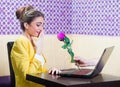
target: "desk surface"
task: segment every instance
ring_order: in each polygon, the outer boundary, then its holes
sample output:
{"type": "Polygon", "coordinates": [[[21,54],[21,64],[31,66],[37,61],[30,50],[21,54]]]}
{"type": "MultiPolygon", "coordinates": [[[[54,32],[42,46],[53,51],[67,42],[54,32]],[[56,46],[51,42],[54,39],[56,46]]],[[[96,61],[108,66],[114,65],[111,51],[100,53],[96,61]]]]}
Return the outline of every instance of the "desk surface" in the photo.
{"type": "Polygon", "coordinates": [[[45,85],[47,86],[45,87],[120,87],[120,77],[110,76],[112,75],[101,74],[91,79],[76,78],[64,77],[57,76],[48,74],[49,73],[40,73],[42,74],[38,73],[40,74],[27,74],[26,79],[30,81],[45,85]]]}

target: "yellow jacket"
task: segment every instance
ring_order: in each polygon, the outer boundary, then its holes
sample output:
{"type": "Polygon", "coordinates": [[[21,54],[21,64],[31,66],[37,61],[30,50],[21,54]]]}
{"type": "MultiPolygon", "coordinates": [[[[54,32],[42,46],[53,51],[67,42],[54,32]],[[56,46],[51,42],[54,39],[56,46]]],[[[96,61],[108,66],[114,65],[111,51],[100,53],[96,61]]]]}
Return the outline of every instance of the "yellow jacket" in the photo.
{"type": "Polygon", "coordinates": [[[47,71],[44,64],[43,68],[40,61],[38,61],[35,57],[34,59],[35,51],[31,43],[25,36],[21,36],[21,37],[17,39],[14,43],[13,47],[11,51],[11,57],[13,69],[15,73],[16,87],[43,87],[45,86],[29,81],[26,80],[26,74],[29,73],[38,73],[45,72],[47,71]]]}

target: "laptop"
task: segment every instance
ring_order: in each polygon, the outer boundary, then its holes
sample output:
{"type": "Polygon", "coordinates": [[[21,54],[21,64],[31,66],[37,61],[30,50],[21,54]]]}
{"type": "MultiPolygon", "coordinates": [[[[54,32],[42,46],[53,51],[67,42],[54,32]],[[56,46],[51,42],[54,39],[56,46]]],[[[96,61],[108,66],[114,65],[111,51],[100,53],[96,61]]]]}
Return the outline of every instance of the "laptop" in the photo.
{"type": "Polygon", "coordinates": [[[63,71],[58,74],[59,75],[65,77],[73,77],[77,78],[75,77],[80,78],[92,78],[98,75],[102,70],[110,56],[114,48],[114,46],[110,46],[112,47],[105,48],[97,64],[94,69],[79,69],[81,70],[77,69],[64,69],[60,71],[63,71]]]}

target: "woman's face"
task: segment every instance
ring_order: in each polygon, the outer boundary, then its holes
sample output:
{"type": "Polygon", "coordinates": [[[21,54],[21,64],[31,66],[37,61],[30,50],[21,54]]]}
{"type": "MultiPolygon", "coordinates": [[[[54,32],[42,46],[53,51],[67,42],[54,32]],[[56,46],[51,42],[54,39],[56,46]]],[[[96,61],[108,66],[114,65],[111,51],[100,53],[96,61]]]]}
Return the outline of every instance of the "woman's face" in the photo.
{"type": "Polygon", "coordinates": [[[37,17],[29,24],[25,24],[28,25],[24,28],[26,28],[25,31],[31,38],[31,36],[34,37],[38,37],[43,30],[44,20],[44,18],[42,17],[37,17]]]}

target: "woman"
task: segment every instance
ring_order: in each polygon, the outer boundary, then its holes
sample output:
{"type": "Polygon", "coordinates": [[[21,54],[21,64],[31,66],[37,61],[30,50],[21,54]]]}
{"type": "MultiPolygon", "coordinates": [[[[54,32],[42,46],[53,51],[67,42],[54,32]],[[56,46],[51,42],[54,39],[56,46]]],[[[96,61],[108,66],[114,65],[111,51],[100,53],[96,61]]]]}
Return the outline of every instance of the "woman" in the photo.
{"type": "MultiPolygon", "coordinates": [[[[19,20],[21,25],[21,29],[23,30],[23,35],[18,38],[14,43],[11,53],[11,55],[12,65],[15,73],[16,87],[43,87],[45,86],[35,83],[31,82],[26,80],[26,74],[29,73],[37,73],[46,72],[47,70],[45,66],[46,61],[42,53],[42,47],[43,43],[42,43],[44,31],[43,32],[44,18],[44,14],[41,12],[35,9],[31,6],[28,6],[20,8],[16,11],[16,16],[18,20],[19,20]]],[[[60,71],[55,68],[54,68],[50,70],[49,71],[50,74],[58,73],[60,71]]]]}

